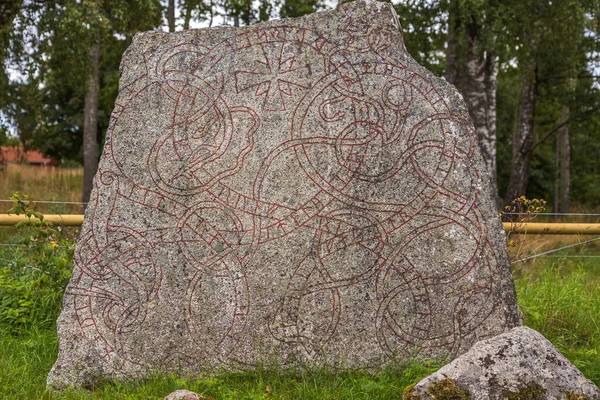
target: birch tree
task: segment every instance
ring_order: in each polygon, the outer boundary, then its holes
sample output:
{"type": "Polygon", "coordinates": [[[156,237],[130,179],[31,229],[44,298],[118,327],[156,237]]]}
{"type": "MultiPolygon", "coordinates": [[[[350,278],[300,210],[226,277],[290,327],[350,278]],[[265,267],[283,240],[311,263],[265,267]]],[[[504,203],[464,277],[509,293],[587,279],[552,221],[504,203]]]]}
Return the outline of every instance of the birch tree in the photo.
{"type": "Polygon", "coordinates": [[[496,140],[496,98],[498,67],[497,46],[497,20],[498,4],[493,0],[441,0],[434,2],[419,0],[408,0],[400,3],[396,7],[406,24],[404,28],[408,50],[418,61],[439,74],[439,64],[444,66],[443,74],[447,81],[455,85],[464,97],[470,116],[473,121],[478,142],[495,193],[497,193],[496,140]],[[440,51],[445,41],[445,52],[440,51]],[[444,55],[444,59],[440,60],[440,55],[444,55]],[[439,29],[444,26],[445,31],[439,29]]]}
{"type": "MultiPolygon", "coordinates": [[[[458,4],[450,8],[450,17],[449,24],[456,23],[461,25],[453,28],[449,26],[449,42],[448,49],[452,48],[450,33],[461,34],[466,48],[464,60],[464,66],[456,67],[447,64],[447,70],[455,74],[455,78],[463,95],[473,122],[479,147],[485,163],[493,190],[497,195],[496,136],[496,99],[498,68],[498,60],[496,47],[497,39],[495,14],[496,8],[494,2],[489,1],[481,7],[465,2],[462,6],[458,4]],[[452,17],[455,12],[459,12],[459,17],[452,17]]],[[[454,54],[453,59],[459,59],[454,54]]],[[[451,0],[458,3],[458,0],[451,0]]]]}
{"type": "MultiPolygon", "coordinates": [[[[521,75],[521,89],[518,128],[513,136],[511,173],[505,198],[506,203],[517,197],[527,193],[531,164],[534,152],[541,142],[540,137],[544,140],[551,136],[542,134],[536,140],[536,130],[543,132],[543,127],[536,123],[538,96],[539,90],[544,89],[546,99],[556,98],[563,108],[566,104],[568,81],[575,78],[576,72],[585,61],[584,39],[586,22],[590,14],[597,13],[597,2],[584,0],[564,0],[560,2],[548,0],[512,0],[503,4],[508,9],[506,21],[510,31],[519,41],[515,43],[515,52],[521,75]]],[[[568,147],[568,130],[550,129],[553,134],[562,132],[562,138],[557,139],[562,152],[563,167],[567,169],[568,158],[566,154],[568,147]]],[[[553,123],[558,124],[565,115],[564,111],[553,123]]],[[[563,172],[563,178],[569,180],[568,173],[563,172]]],[[[561,159],[560,151],[556,156],[561,159]]],[[[570,202],[564,198],[565,204],[570,202]]]]}

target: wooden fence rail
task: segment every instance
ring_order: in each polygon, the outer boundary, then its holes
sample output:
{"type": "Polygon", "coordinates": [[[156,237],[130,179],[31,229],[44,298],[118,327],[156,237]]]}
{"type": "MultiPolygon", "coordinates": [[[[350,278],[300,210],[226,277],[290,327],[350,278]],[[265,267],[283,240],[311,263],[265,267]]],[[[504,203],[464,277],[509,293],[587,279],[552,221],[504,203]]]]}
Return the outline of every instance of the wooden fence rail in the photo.
{"type": "MultiPolygon", "coordinates": [[[[519,234],[548,234],[571,235],[593,235],[600,234],[600,223],[515,223],[505,222],[503,224],[506,231],[519,234]]],[[[43,219],[55,225],[70,226],[80,226],[84,220],[84,215],[68,215],[46,214],[43,219]]],[[[16,215],[0,214],[0,226],[12,226],[19,222],[28,220],[24,215],[16,215]]],[[[33,221],[37,221],[37,218],[32,218],[33,221]]]]}
{"type": "Polygon", "coordinates": [[[520,234],[526,233],[531,234],[542,234],[565,235],[593,235],[600,234],[600,223],[520,223],[503,223],[505,230],[520,234]]]}
{"type": "MultiPolygon", "coordinates": [[[[83,215],[69,215],[49,214],[45,214],[43,220],[49,222],[54,225],[69,226],[78,226],[82,225],[84,217],[83,215]]],[[[0,214],[0,226],[12,226],[18,223],[18,222],[27,221],[27,217],[24,215],[16,215],[0,214]]],[[[35,222],[35,221],[39,221],[37,218],[33,217],[30,219],[35,222]]]]}

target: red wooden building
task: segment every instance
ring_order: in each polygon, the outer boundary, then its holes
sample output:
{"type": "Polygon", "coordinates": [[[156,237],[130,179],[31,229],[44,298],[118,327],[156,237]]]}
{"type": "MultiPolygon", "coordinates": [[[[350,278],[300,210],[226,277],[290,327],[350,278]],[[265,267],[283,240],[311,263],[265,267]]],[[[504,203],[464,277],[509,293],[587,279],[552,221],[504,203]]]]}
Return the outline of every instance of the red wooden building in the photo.
{"type": "Polygon", "coordinates": [[[43,154],[38,151],[32,150],[25,151],[22,147],[14,147],[0,146],[0,161],[11,163],[26,163],[32,165],[36,165],[53,166],[58,165],[56,161],[50,158],[43,156],[43,154]]]}

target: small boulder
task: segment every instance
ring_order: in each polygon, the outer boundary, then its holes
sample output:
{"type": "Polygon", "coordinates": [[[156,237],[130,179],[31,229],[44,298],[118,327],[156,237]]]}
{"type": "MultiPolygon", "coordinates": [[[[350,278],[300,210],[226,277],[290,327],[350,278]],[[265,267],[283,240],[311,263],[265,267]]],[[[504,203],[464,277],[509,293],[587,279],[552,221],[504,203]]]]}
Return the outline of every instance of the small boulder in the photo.
{"type": "Polygon", "coordinates": [[[403,400],[469,399],[473,400],[484,399],[531,399],[600,400],[600,392],[597,386],[589,380],[546,339],[538,332],[526,327],[518,327],[487,340],[479,341],[465,354],[443,367],[438,371],[406,389],[403,394],[403,400]]]}
{"type": "Polygon", "coordinates": [[[201,395],[197,393],[187,390],[178,390],[174,392],[173,392],[164,398],[164,400],[204,400],[205,398],[201,395]]]}

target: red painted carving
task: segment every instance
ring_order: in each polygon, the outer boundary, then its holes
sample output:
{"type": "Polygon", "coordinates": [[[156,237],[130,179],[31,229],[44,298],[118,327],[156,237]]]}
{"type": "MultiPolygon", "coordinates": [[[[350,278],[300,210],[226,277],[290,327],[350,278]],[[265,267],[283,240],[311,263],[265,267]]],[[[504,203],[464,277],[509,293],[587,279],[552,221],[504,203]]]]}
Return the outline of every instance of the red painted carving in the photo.
{"type": "Polygon", "coordinates": [[[308,357],[317,357],[348,321],[345,295],[350,289],[365,294],[365,302],[376,304],[372,318],[377,345],[390,357],[435,348],[458,348],[462,340],[472,334],[493,310],[491,271],[497,262],[477,205],[480,171],[470,168],[475,142],[469,123],[452,114],[445,101],[428,80],[399,61],[380,56],[391,43],[358,25],[348,27],[348,41],[336,44],[310,30],[293,27],[265,28],[247,32],[208,48],[187,43],[164,51],[155,69],[123,89],[113,116],[97,186],[95,217],[79,243],[74,279],[68,291],[83,335],[101,345],[106,356],[138,363],[129,350],[131,333],[141,329],[159,300],[165,272],[157,255],[165,245],[182,255],[192,275],[180,283],[186,334],[192,339],[210,337],[199,344],[209,357],[226,362],[239,360],[234,351],[247,334],[253,312],[269,314],[265,329],[275,341],[292,346],[308,357]],[[252,289],[265,283],[254,281],[250,265],[281,243],[287,246],[301,236],[307,241],[285,278],[278,278],[285,289],[271,299],[269,311],[259,310],[252,289]],[[170,111],[169,122],[145,153],[123,158],[124,150],[135,143],[136,135],[149,135],[135,115],[137,104],[158,98],[170,111]],[[129,208],[147,220],[145,229],[122,226],[118,216],[129,208]],[[300,173],[288,187],[281,187],[278,175],[287,164],[300,173]],[[469,252],[470,259],[461,258],[449,237],[459,234],[466,239],[460,253],[469,252]],[[434,268],[420,268],[436,251],[442,263],[434,268]],[[397,196],[378,196],[378,189],[397,184],[397,196]],[[479,304],[479,311],[468,315],[463,312],[465,303],[479,304]],[[444,323],[446,335],[433,335],[432,326],[444,323]],[[440,298],[452,302],[453,314],[441,307],[440,298]],[[477,264],[481,271],[476,281],[469,276],[477,264]],[[360,53],[365,61],[352,61],[352,52],[360,53]],[[274,145],[265,148],[265,134],[274,145]],[[300,55],[309,53],[310,64],[300,55]],[[117,284],[119,293],[108,290],[117,284]],[[294,184],[304,189],[294,193],[294,184]],[[142,176],[148,170],[151,180],[142,176]]]}

